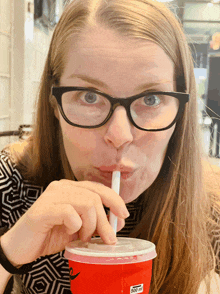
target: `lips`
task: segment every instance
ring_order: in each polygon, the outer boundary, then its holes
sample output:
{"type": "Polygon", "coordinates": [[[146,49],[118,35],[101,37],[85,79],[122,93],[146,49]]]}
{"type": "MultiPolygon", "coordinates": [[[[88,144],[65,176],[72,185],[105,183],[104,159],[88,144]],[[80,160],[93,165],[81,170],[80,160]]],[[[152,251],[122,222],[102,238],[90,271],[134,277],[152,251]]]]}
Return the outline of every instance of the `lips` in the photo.
{"type": "Polygon", "coordinates": [[[113,165],[111,166],[102,166],[97,168],[100,174],[100,176],[110,181],[112,179],[112,175],[113,171],[120,171],[121,173],[121,178],[123,179],[127,179],[131,177],[134,173],[136,169],[128,166],[117,165],[113,165]]]}
{"type": "Polygon", "coordinates": [[[135,171],[135,168],[127,166],[119,165],[112,165],[110,166],[102,166],[98,167],[99,170],[103,172],[110,172],[112,173],[114,171],[120,171],[122,173],[131,173],[135,171]]]}

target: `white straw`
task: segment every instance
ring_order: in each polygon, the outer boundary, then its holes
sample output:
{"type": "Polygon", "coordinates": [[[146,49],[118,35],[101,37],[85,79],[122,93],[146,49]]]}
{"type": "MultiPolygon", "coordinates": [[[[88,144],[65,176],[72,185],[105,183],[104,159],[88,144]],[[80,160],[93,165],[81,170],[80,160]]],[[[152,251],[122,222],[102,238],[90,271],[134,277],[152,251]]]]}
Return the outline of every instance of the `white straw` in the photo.
{"type": "MultiPolygon", "coordinates": [[[[112,185],[111,187],[118,195],[120,191],[120,175],[121,175],[120,171],[114,171],[112,175],[112,185]]],[[[110,224],[112,227],[116,235],[117,229],[117,218],[110,210],[109,220],[110,224]]]]}

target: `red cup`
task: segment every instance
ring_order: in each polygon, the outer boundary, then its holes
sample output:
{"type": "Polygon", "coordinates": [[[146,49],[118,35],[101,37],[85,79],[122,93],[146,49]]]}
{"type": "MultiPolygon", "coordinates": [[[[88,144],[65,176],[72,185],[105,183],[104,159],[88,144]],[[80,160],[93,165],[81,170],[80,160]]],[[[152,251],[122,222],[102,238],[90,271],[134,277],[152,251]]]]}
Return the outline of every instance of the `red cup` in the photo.
{"type": "Polygon", "coordinates": [[[99,238],[93,238],[90,242],[84,243],[79,240],[71,242],[66,246],[64,256],[69,260],[71,292],[75,294],[119,294],[126,293],[124,294],[143,293],[148,294],[149,292],[152,273],[152,260],[157,256],[154,244],[148,241],[140,239],[118,237],[118,242],[114,245],[107,245],[99,238]]]}

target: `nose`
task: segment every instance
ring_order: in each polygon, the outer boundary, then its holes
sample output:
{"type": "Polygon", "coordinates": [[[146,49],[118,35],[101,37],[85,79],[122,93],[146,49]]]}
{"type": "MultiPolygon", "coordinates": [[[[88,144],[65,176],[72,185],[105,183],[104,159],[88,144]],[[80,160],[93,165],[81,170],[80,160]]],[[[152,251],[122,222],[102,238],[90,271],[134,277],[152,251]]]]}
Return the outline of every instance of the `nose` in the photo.
{"type": "Polygon", "coordinates": [[[118,106],[114,111],[114,112],[111,118],[106,124],[107,130],[104,136],[104,139],[107,144],[113,146],[118,149],[129,144],[133,141],[133,136],[132,132],[133,126],[129,120],[125,108],[122,106],[118,106]]]}

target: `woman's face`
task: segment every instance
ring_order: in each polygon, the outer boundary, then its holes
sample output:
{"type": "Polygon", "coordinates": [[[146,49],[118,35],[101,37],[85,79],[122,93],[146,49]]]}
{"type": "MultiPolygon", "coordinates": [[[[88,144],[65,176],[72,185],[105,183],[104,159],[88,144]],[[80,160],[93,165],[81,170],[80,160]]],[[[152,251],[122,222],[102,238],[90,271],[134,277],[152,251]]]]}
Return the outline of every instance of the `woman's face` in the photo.
{"type": "MultiPolygon", "coordinates": [[[[167,130],[158,132],[150,132],[139,130],[130,123],[124,107],[119,105],[115,110],[110,120],[103,126],[93,129],[80,128],[69,125],[62,117],[60,113],[55,112],[60,122],[66,154],[73,172],[78,181],[93,181],[102,183],[111,188],[111,178],[113,170],[122,170],[121,179],[120,195],[126,203],[133,201],[154,182],[162,166],[169,141],[173,133],[175,126],[167,130]]],[[[125,39],[106,29],[97,27],[84,34],[81,40],[74,44],[74,38],[69,48],[64,70],[60,82],[60,86],[70,86],[91,87],[115,97],[121,97],[125,98],[142,92],[146,90],[161,91],[175,91],[174,66],[171,60],[159,46],[150,41],[140,41],[129,39],[125,39]]]]}

